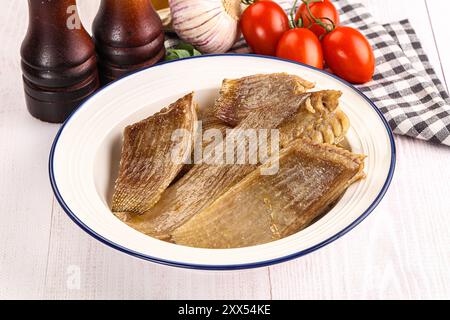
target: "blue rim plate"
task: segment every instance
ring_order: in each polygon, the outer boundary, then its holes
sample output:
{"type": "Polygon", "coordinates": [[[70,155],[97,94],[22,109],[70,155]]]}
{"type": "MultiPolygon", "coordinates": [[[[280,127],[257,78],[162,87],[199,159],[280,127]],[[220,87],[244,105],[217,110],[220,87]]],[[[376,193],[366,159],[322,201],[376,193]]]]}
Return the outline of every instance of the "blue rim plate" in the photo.
{"type": "Polygon", "coordinates": [[[297,258],[317,250],[341,237],[361,223],[377,206],[383,198],[387,191],[392,180],[395,168],[396,158],[396,148],[392,132],[385,118],[372,101],[354,86],[330,73],[317,69],[313,67],[290,61],[273,57],[244,54],[214,54],[194,57],[178,60],[163,62],[148,68],[143,69],[122,78],[104,87],[86,101],[76,110],[67,119],[58,132],[53,143],[50,153],[49,160],[49,173],[51,185],[57,200],[68,216],[82,229],[90,235],[101,242],[111,247],[120,251],[139,258],[165,265],[179,267],[194,269],[211,270],[230,270],[255,268],[267,266],[287,261],[292,259],[297,258]],[[159,68],[164,65],[185,62],[189,60],[206,59],[213,57],[249,57],[256,59],[265,59],[268,61],[281,61],[319,72],[337,81],[362,97],[373,109],[379,117],[384,126],[389,139],[391,154],[391,159],[387,176],[381,189],[378,194],[364,212],[349,225],[325,240],[303,250],[287,255],[272,259],[250,263],[227,265],[215,265],[188,263],[180,261],[172,261],[168,259],[163,259],[135,251],[121,245],[103,236],[85,224],[67,204],[59,189],[54,169],[55,163],[55,151],[61,136],[65,129],[79,111],[85,108],[86,104],[114,84],[126,82],[129,78],[134,76],[149,69],[159,68]]]}

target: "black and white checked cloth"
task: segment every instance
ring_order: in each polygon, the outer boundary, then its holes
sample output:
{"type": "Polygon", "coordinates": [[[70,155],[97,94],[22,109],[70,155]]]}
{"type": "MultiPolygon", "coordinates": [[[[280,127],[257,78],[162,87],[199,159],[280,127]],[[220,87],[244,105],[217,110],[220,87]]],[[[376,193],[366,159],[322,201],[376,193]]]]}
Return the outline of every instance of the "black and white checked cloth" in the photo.
{"type": "MultiPolygon", "coordinates": [[[[413,29],[407,20],[383,25],[377,23],[362,4],[356,3],[350,3],[346,0],[334,0],[333,2],[340,12],[341,18],[341,24],[355,27],[367,37],[374,49],[377,65],[373,81],[357,87],[369,97],[383,113],[394,133],[432,142],[444,144],[450,146],[450,97],[432,67],[413,29]]],[[[231,52],[245,53],[250,51],[242,38],[232,49],[231,52]]],[[[276,0],[288,13],[294,0],[276,0]]],[[[168,45],[174,44],[173,39],[168,45]]]]}

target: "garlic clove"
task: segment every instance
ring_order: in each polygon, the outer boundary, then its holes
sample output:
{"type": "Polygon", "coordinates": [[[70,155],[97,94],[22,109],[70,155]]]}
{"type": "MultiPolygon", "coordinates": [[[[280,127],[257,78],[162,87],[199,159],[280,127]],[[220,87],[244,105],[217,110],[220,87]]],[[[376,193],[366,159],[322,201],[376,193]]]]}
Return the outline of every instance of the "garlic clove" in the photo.
{"type": "Polygon", "coordinates": [[[193,45],[200,51],[204,53],[222,53],[228,51],[238,39],[240,35],[239,24],[239,18],[241,11],[240,0],[169,0],[169,3],[172,15],[172,26],[174,30],[182,40],[193,45]]]}

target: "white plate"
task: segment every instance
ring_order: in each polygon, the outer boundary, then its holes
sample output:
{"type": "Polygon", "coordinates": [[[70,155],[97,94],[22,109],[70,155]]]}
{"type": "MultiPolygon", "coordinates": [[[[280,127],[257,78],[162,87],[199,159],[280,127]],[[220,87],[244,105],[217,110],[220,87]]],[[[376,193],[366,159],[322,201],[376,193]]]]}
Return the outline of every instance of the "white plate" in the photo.
{"type": "Polygon", "coordinates": [[[161,64],[126,77],[102,89],[80,107],[66,122],[58,133],[51,151],[49,167],[52,186],[59,202],[70,218],[91,235],[104,243],[129,254],[160,263],[190,268],[211,269],[237,269],[263,266],[288,260],[311,252],[333,241],[350,230],[363,220],[377,205],[389,186],[395,166],[395,148],[392,134],[384,118],[368,98],[350,85],[325,72],[303,65],[274,58],[251,55],[234,55],[203,56],[161,64]],[[368,155],[365,168],[368,178],[351,186],[337,205],[325,216],[313,225],[294,235],[272,243],[247,248],[220,250],[190,248],[160,241],[141,234],[115,218],[108,206],[120,156],[122,131],[126,126],[149,116],[189,92],[195,91],[197,100],[203,108],[212,105],[224,78],[236,78],[253,74],[283,72],[298,75],[316,83],[316,89],[334,89],[343,91],[341,106],[352,122],[348,137],[354,152],[368,155]]]}

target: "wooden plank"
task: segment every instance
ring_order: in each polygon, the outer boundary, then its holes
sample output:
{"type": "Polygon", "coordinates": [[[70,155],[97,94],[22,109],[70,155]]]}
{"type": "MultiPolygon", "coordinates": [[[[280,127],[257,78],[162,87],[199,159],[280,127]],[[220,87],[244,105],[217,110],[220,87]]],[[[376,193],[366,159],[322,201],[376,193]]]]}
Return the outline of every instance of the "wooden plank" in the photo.
{"type": "Polygon", "coordinates": [[[448,13],[450,9],[450,3],[447,1],[430,0],[426,0],[427,9],[431,22],[433,34],[433,37],[436,42],[437,47],[439,51],[440,66],[446,76],[445,81],[448,89],[450,78],[450,43],[448,40],[448,28],[447,24],[448,18],[448,13]]]}
{"type": "MultiPolygon", "coordinates": [[[[381,204],[367,220],[343,238],[319,251],[310,255],[291,262],[270,268],[273,299],[347,299],[446,298],[450,293],[448,268],[450,261],[448,245],[450,238],[448,231],[450,220],[448,213],[448,201],[444,201],[450,191],[450,171],[434,164],[448,162],[450,151],[447,147],[433,145],[402,137],[397,137],[398,157],[397,169],[391,189],[381,204]]],[[[408,18],[416,30],[433,65],[439,67],[438,53],[432,35],[430,25],[425,15],[426,9],[424,2],[415,0],[396,1],[364,0],[365,4],[376,18],[382,23],[408,18]]]]}
{"type": "Polygon", "coordinates": [[[397,138],[399,160],[396,174],[390,190],[380,206],[358,227],[338,241],[313,254],[289,263],[270,268],[274,299],[383,299],[420,299],[445,298],[450,293],[448,268],[450,264],[448,244],[450,240],[448,233],[449,223],[448,204],[437,199],[445,199],[450,190],[448,184],[450,173],[442,170],[437,166],[423,165],[430,163],[444,163],[450,156],[448,148],[414,141],[407,138],[397,138]]]}
{"type": "Polygon", "coordinates": [[[5,4],[0,13],[0,35],[3,48],[0,54],[0,105],[0,153],[2,158],[0,162],[0,200],[1,206],[0,245],[0,299],[23,298],[39,298],[43,295],[44,277],[46,268],[53,197],[48,180],[47,168],[48,154],[57,126],[42,123],[29,116],[25,106],[20,68],[19,49],[28,22],[27,18],[26,1],[12,1],[5,4]]]}
{"type": "MultiPolygon", "coordinates": [[[[136,259],[107,247],[92,238],[75,226],[55,203],[55,212],[53,217],[47,276],[44,294],[46,298],[115,299],[199,299],[218,298],[231,299],[237,297],[251,299],[265,299],[270,297],[270,286],[267,268],[256,270],[237,272],[200,272],[166,267],[136,259]],[[80,270],[80,288],[71,289],[70,283],[71,277],[76,270],[80,270]]],[[[99,4],[99,0],[78,0],[80,16],[87,31],[91,29],[91,23],[96,13],[99,4]]]]}
{"type": "MultiPolygon", "coordinates": [[[[1,12],[0,40],[8,49],[0,52],[0,100],[2,104],[0,111],[0,152],[3,156],[0,166],[0,197],[2,219],[0,233],[0,298],[118,298],[176,299],[223,298],[227,299],[298,298],[448,298],[450,292],[448,267],[450,263],[448,202],[450,171],[441,165],[447,163],[450,156],[449,148],[429,144],[411,139],[398,137],[398,167],[392,188],[378,209],[364,222],[344,238],[321,250],[303,258],[270,268],[270,285],[268,268],[239,272],[202,272],[176,269],[157,265],[127,256],[101,244],[86,234],[68,219],[53,199],[47,176],[47,155],[57,126],[42,123],[29,117],[24,106],[18,55],[20,44],[27,25],[26,1],[10,1],[1,12]],[[80,288],[72,279],[80,271],[80,288]]],[[[439,57],[429,23],[424,19],[426,11],[425,0],[363,0],[380,22],[386,22],[409,18],[416,30],[433,65],[440,67],[439,57]]],[[[447,43],[442,24],[446,21],[442,1],[428,0],[428,6],[446,76],[450,76],[447,43]]],[[[82,20],[88,30],[98,7],[99,0],[78,0],[82,20]]]]}
{"type": "MultiPolygon", "coordinates": [[[[386,23],[408,19],[415,30],[432,64],[434,66],[439,77],[443,80],[443,75],[442,71],[439,67],[439,57],[427,13],[427,8],[424,0],[399,0],[395,1],[383,0],[361,0],[360,2],[365,4],[375,18],[381,23],[386,23]]],[[[432,2],[443,2],[441,1],[432,0],[432,2]]]]}
{"type": "Polygon", "coordinates": [[[79,14],[82,21],[83,25],[88,32],[91,33],[92,29],[92,23],[94,19],[96,14],[97,14],[100,3],[100,0],[78,0],[77,3],[79,14]]]}
{"type": "Polygon", "coordinates": [[[45,287],[45,297],[52,299],[163,299],[208,299],[212,298],[231,299],[238,297],[248,299],[266,299],[270,298],[270,293],[267,269],[254,270],[237,272],[216,272],[194,271],[162,266],[131,257],[106,246],[93,239],[72,223],[62,210],[58,207],[55,211],[53,218],[52,231],[47,279],[45,287]],[[72,285],[74,273],[80,272],[79,287],[72,285]]]}

